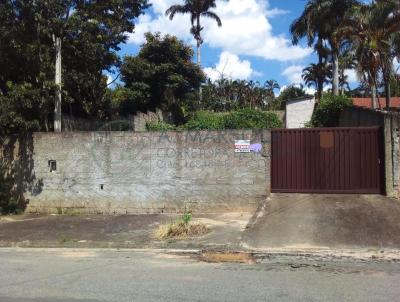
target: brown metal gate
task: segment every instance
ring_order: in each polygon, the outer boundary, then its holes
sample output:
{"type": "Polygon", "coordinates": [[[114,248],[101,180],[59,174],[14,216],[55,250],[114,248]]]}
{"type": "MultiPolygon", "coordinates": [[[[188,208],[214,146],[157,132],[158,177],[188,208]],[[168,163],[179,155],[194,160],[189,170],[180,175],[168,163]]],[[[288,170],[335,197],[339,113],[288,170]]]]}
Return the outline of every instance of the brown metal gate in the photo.
{"type": "Polygon", "coordinates": [[[327,128],[293,129],[278,129],[272,131],[271,169],[272,179],[272,192],[322,193],[382,193],[382,174],[381,163],[383,163],[380,129],[376,127],[365,127],[363,128],[327,128]]]}

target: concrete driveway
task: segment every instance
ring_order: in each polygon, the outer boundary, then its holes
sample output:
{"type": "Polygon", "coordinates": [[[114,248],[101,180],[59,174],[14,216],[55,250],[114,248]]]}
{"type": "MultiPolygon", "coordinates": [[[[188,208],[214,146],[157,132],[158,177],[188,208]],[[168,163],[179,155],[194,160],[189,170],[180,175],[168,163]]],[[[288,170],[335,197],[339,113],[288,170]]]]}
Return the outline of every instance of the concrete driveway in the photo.
{"type": "Polygon", "coordinates": [[[400,249],[400,201],[378,195],[333,195],[291,194],[273,194],[260,215],[253,227],[245,231],[242,237],[245,246],[253,248],[326,248],[348,249],[359,248],[395,248],[400,249]]]}

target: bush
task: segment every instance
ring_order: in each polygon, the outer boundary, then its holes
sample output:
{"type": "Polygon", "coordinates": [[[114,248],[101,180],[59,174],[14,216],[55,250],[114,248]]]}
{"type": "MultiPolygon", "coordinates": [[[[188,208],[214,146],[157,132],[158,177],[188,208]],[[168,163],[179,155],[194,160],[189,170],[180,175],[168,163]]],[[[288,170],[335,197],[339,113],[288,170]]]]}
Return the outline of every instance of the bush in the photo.
{"type": "Polygon", "coordinates": [[[283,125],[276,113],[256,110],[247,108],[237,111],[232,112],[224,117],[224,121],[225,119],[224,125],[225,129],[254,129],[281,128],[283,125]]]}
{"type": "Polygon", "coordinates": [[[6,177],[4,166],[3,168],[2,163],[0,163],[0,214],[4,214],[17,213],[18,211],[18,201],[14,198],[12,193],[13,183],[14,183],[12,178],[7,176],[6,177]]]}
{"type": "Polygon", "coordinates": [[[196,112],[189,122],[185,124],[183,128],[189,130],[212,130],[235,129],[252,129],[281,128],[283,125],[276,114],[272,112],[267,112],[248,108],[231,112],[227,114],[225,113],[217,113],[205,111],[200,111],[196,112]]]}
{"type": "Polygon", "coordinates": [[[220,130],[224,129],[224,114],[211,112],[207,111],[196,111],[193,116],[183,127],[184,129],[191,130],[220,130]]]}
{"type": "Polygon", "coordinates": [[[152,122],[148,122],[146,123],[146,127],[147,131],[171,131],[176,130],[176,127],[174,125],[161,121],[156,121],[152,122]]]}
{"type": "Polygon", "coordinates": [[[331,94],[324,94],[321,99],[317,106],[316,110],[315,110],[311,120],[311,125],[314,127],[334,127],[338,126],[339,122],[340,115],[344,108],[352,105],[351,99],[345,96],[335,96],[331,94]]]}

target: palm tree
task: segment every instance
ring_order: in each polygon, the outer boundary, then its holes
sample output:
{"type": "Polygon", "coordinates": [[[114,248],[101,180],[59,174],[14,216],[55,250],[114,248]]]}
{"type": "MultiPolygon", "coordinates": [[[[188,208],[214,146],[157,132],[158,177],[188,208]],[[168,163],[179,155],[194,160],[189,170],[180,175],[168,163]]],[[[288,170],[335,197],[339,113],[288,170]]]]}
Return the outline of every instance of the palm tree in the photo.
{"type": "Polygon", "coordinates": [[[332,84],[333,93],[338,96],[339,92],[339,59],[341,40],[338,36],[334,34],[337,29],[340,28],[346,17],[349,10],[360,3],[356,0],[309,0],[306,5],[302,15],[291,24],[290,31],[292,35],[292,43],[297,45],[302,38],[307,38],[307,42],[310,47],[314,45],[317,40],[320,43],[325,40],[329,42],[332,56],[332,67],[333,71],[332,84]]]}
{"type": "Polygon", "coordinates": [[[359,6],[353,10],[349,19],[344,22],[343,27],[338,30],[338,34],[348,39],[352,45],[357,63],[357,70],[360,77],[370,85],[372,94],[371,100],[373,108],[378,108],[377,91],[380,75],[382,78],[385,86],[386,102],[386,106],[390,108],[390,80],[393,75],[393,60],[396,55],[396,50],[394,40],[399,39],[400,19],[400,14],[396,13],[396,8],[398,8],[398,4],[390,0],[385,1],[381,0],[368,5],[359,6]]]}
{"type": "Polygon", "coordinates": [[[275,100],[275,90],[280,89],[280,86],[276,80],[270,79],[272,80],[267,80],[264,84],[264,88],[266,92],[267,104],[271,107],[273,104],[275,100]]]}
{"type": "Polygon", "coordinates": [[[381,26],[381,35],[386,38],[382,41],[384,45],[381,50],[381,65],[385,90],[386,106],[389,110],[391,106],[391,88],[390,83],[395,74],[393,63],[394,58],[400,56],[399,48],[400,44],[397,43],[400,41],[400,2],[392,0],[380,0],[375,3],[374,8],[377,19],[381,26]]]}
{"type": "Polygon", "coordinates": [[[266,89],[272,93],[270,94],[274,94],[274,90],[279,89],[280,89],[280,86],[276,80],[270,79],[272,80],[267,80],[264,85],[265,89],[266,89]]]}
{"type": "Polygon", "coordinates": [[[205,17],[213,19],[217,22],[218,26],[221,27],[222,23],[218,15],[210,10],[211,8],[215,8],[216,6],[215,0],[185,0],[183,5],[173,5],[164,13],[172,20],[176,14],[190,14],[192,27],[191,28],[191,33],[194,37],[196,41],[197,55],[197,62],[200,67],[201,63],[201,46],[203,42],[201,32],[205,28],[201,26],[201,17],[205,17]]]}
{"type": "Polygon", "coordinates": [[[302,77],[307,87],[315,87],[317,91],[317,99],[319,100],[321,99],[324,86],[324,84],[329,82],[332,77],[332,69],[328,64],[324,63],[320,63],[316,64],[312,63],[307,68],[303,69],[302,77]]]}

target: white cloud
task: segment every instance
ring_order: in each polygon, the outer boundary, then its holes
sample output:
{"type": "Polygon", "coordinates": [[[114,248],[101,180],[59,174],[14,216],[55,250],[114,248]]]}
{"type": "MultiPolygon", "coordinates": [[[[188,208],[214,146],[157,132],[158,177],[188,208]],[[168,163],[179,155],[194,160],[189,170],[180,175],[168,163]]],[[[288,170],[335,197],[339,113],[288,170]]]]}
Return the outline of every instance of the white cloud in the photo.
{"type": "Polygon", "coordinates": [[[111,75],[108,74],[106,75],[107,79],[107,85],[110,85],[113,81],[114,80],[111,76],[111,75]]]}
{"type": "Polygon", "coordinates": [[[237,79],[249,79],[251,76],[259,74],[253,70],[250,62],[246,60],[242,60],[236,55],[230,53],[225,51],[220,54],[219,61],[215,67],[216,68],[205,68],[204,71],[211,80],[214,81],[218,79],[222,76],[226,78],[237,79]]]}
{"type": "Polygon", "coordinates": [[[139,17],[137,25],[135,27],[135,32],[129,36],[129,42],[139,45],[144,43],[145,39],[144,34],[147,32],[159,32],[163,34],[169,34],[174,35],[184,40],[193,42],[193,39],[189,32],[188,28],[190,28],[190,20],[185,16],[180,15],[176,15],[173,21],[170,21],[167,17],[163,15],[159,15],[155,20],[150,15],[146,14],[139,17]]]}
{"type": "Polygon", "coordinates": [[[357,72],[353,69],[346,69],[344,72],[344,74],[347,76],[347,80],[349,84],[351,84],[358,83],[359,81],[357,76],[357,72]]]}
{"type": "Polygon", "coordinates": [[[316,94],[316,89],[313,87],[305,87],[304,89],[306,93],[306,94],[311,95],[312,95],[312,96],[316,94]]]}
{"type": "Polygon", "coordinates": [[[400,74],[400,62],[399,60],[395,58],[393,61],[394,67],[395,72],[398,74],[400,74]]]}
{"type": "Polygon", "coordinates": [[[303,83],[302,74],[302,72],[304,68],[304,66],[298,65],[293,65],[288,67],[282,72],[283,77],[284,76],[285,76],[290,84],[298,84],[303,83]]]}
{"type": "MultiPolygon", "coordinates": [[[[277,36],[272,33],[272,27],[268,19],[286,12],[281,10],[270,8],[267,0],[231,0],[229,1],[217,0],[217,7],[215,11],[221,18],[223,26],[218,28],[216,21],[204,18],[203,23],[204,29],[203,34],[204,42],[211,47],[220,48],[224,51],[228,51],[233,54],[256,56],[272,60],[287,61],[301,59],[309,55],[311,50],[296,46],[292,46],[289,40],[283,36],[277,36]]],[[[193,39],[190,34],[189,30],[190,26],[190,18],[186,15],[176,15],[174,20],[170,21],[164,13],[167,8],[177,1],[171,0],[151,0],[155,16],[145,15],[140,17],[136,26],[135,33],[130,36],[130,42],[141,45],[144,41],[144,33],[149,31],[154,32],[158,31],[164,34],[173,34],[180,38],[193,43],[193,39]]]]}

